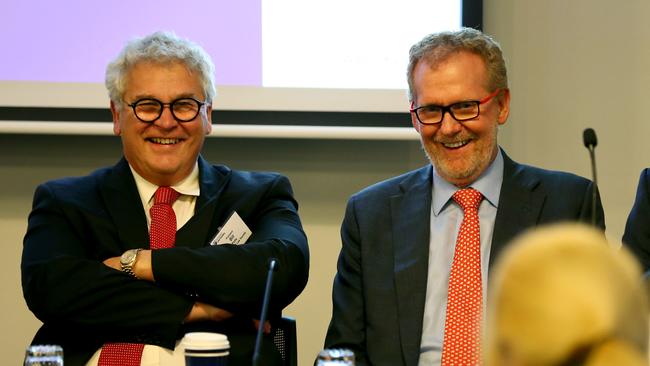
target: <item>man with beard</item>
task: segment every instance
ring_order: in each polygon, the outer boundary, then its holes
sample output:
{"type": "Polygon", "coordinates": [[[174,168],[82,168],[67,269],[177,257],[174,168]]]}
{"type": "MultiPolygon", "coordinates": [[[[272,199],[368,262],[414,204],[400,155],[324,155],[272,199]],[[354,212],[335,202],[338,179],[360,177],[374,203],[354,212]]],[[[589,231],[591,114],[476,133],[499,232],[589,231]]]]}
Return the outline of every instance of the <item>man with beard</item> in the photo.
{"type": "Polygon", "coordinates": [[[326,348],[342,347],[354,350],[358,365],[467,365],[480,363],[480,339],[489,266],[510,239],[527,228],[556,221],[590,221],[592,210],[596,210],[598,226],[604,229],[604,215],[600,201],[592,208],[591,199],[594,187],[591,181],[571,174],[545,170],[519,164],[510,159],[497,143],[498,127],[506,123],[509,113],[510,94],[505,64],[500,47],[492,38],[474,29],[463,29],[459,31],[430,34],[411,48],[408,72],[412,124],[420,135],[422,145],[431,163],[422,168],[371,186],[352,196],[348,203],[341,231],[342,244],[333,291],[333,313],[325,343],[326,348]]]}

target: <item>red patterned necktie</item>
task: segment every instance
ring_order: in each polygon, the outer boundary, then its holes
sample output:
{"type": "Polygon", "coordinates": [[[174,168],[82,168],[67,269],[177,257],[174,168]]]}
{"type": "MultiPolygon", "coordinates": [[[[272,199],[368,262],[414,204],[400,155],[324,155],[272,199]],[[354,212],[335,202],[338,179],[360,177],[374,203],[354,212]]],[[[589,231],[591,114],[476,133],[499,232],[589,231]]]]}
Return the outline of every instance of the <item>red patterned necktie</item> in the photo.
{"type": "MultiPolygon", "coordinates": [[[[154,205],[150,208],[151,224],[149,233],[150,239],[150,248],[153,250],[173,247],[175,242],[176,228],[176,217],[172,207],[173,202],[181,195],[170,187],[159,187],[154,194],[154,205]]],[[[142,352],[144,348],[144,344],[129,343],[106,343],[102,348],[97,366],[139,366],[141,362],[142,352]]]]}
{"type": "Polygon", "coordinates": [[[458,190],[453,196],[454,200],[462,207],[464,214],[457,238],[455,250],[448,286],[448,296],[444,336],[442,356],[442,365],[480,365],[480,347],[482,308],[482,291],[480,247],[480,231],[478,215],[478,208],[483,198],[481,193],[471,188],[458,190]]]}
{"type": "Polygon", "coordinates": [[[172,207],[173,202],[181,195],[170,187],[159,187],[155,193],[154,198],[154,204],[150,210],[151,221],[150,236],[150,249],[160,249],[173,247],[175,242],[176,228],[176,217],[172,207]]]}

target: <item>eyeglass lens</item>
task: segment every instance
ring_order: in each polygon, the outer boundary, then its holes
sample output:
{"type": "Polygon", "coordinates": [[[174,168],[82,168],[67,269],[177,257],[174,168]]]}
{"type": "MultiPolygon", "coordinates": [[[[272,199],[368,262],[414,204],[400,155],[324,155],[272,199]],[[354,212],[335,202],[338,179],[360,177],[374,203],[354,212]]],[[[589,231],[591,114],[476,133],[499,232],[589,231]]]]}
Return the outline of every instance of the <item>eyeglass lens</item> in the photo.
{"type": "Polygon", "coordinates": [[[444,117],[444,112],[449,112],[453,118],[459,121],[469,120],[475,118],[479,115],[479,103],[474,101],[467,102],[459,102],[446,107],[431,105],[433,106],[425,106],[416,110],[417,116],[421,123],[430,124],[440,123],[444,117]]]}
{"type": "Polygon", "coordinates": [[[158,119],[162,114],[164,106],[169,105],[174,118],[182,122],[186,122],[195,119],[198,114],[202,104],[194,99],[188,98],[182,98],[167,104],[165,104],[155,99],[145,99],[135,102],[132,106],[137,117],[141,120],[147,122],[152,122],[158,119]]]}

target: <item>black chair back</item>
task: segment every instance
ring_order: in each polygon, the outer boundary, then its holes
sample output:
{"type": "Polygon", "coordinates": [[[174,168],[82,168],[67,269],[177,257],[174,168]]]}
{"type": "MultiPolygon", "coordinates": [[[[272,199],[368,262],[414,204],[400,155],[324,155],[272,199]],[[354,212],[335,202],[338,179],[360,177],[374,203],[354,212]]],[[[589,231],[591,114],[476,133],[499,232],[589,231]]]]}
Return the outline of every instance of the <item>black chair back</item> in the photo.
{"type": "Polygon", "coordinates": [[[282,356],[284,366],[297,366],[297,348],[296,325],[296,320],[291,317],[284,316],[273,326],[272,333],[273,341],[282,356]]]}

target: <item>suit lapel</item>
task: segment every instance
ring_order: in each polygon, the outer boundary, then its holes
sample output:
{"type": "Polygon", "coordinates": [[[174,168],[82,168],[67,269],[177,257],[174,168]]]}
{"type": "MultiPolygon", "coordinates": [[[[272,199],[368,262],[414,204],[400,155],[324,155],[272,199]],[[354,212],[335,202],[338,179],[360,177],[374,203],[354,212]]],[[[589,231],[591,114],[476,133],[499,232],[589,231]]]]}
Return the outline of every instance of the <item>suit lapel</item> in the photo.
{"type": "MultiPolygon", "coordinates": [[[[120,241],[124,246],[115,249],[117,253],[133,248],[149,248],[149,238],[146,217],[134,179],[126,160],[122,158],[111,170],[105,182],[100,184],[100,191],[109,213],[115,223],[120,241]]],[[[176,243],[180,246],[198,247],[203,246],[210,240],[210,234],[214,235],[219,224],[213,221],[217,198],[223,190],[230,178],[230,171],[225,174],[218,172],[200,156],[199,158],[199,174],[201,195],[197,198],[194,216],[177,232],[176,243]]]]}
{"type": "Polygon", "coordinates": [[[417,365],[420,349],[428,267],[429,239],[431,203],[431,184],[432,170],[430,165],[419,170],[400,184],[402,194],[391,197],[391,216],[393,224],[388,226],[392,228],[393,247],[395,260],[394,265],[395,284],[400,324],[399,332],[404,360],[406,365],[417,365]]]}
{"type": "Polygon", "coordinates": [[[99,183],[99,188],[107,209],[117,228],[118,236],[122,244],[122,248],[116,248],[119,253],[127,249],[138,248],[149,248],[149,242],[146,218],[132,173],[126,160],[122,158],[109,172],[106,180],[99,183]]]}
{"type": "Polygon", "coordinates": [[[229,170],[225,173],[217,170],[214,168],[199,155],[198,163],[199,167],[200,195],[197,199],[194,216],[181,228],[177,231],[176,242],[176,246],[199,247],[205,246],[212,238],[210,237],[216,235],[218,225],[223,224],[215,221],[215,212],[217,205],[217,199],[224,189],[229,181],[231,176],[229,170]]]}
{"type": "MultiPolygon", "coordinates": [[[[431,166],[427,166],[405,180],[400,186],[402,194],[391,197],[391,210],[393,247],[395,261],[394,268],[398,310],[400,339],[405,365],[416,365],[420,351],[428,266],[431,204],[431,166]]],[[[539,178],[528,173],[525,166],[515,163],[502,151],[504,159],[504,175],[490,253],[490,265],[510,240],[522,231],[537,224],[546,198],[545,194],[536,189],[540,183],[539,178]]]]}
{"type": "Polygon", "coordinates": [[[539,178],[527,173],[525,166],[513,162],[502,149],[504,161],[504,174],[495,224],[490,255],[490,266],[510,240],[518,234],[528,228],[535,226],[539,219],[546,195],[535,188],[540,184],[539,178]]]}

